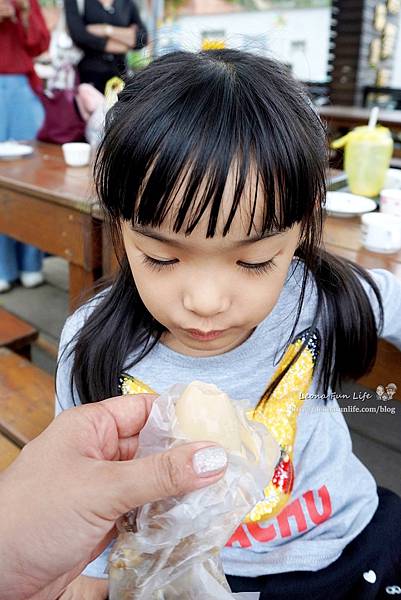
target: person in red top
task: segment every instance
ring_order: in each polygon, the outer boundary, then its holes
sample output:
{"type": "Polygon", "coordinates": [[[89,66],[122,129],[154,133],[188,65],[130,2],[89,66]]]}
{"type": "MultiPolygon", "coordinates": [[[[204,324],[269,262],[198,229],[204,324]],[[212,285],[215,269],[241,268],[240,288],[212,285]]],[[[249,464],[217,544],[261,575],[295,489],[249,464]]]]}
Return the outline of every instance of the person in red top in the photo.
{"type": "MultiPolygon", "coordinates": [[[[44,52],[49,44],[50,36],[37,0],[0,0],[0,142],[11,140],[29,140],[35,138],[44,117],[44,110],[36,93],[41,90],[41,83],[34,70],[33,58],[44,52]]],[[[0,235],[0,292],[9,291],[12,283],[19,278],[24,286],[32,287],[43,282],[42,265],[42,253],[34,247],[20,243],[4,235],[0,235]]]]}

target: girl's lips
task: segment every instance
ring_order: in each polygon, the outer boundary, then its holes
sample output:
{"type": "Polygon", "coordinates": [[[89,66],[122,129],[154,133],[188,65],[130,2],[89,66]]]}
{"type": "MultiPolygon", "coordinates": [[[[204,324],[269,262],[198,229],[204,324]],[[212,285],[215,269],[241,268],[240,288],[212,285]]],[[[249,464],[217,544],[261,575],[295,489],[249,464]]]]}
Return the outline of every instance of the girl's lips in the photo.
{"type": "Polygon", "coordinates": [[[190,329],[186,330],[191,336],[197,339],[202,340],[209,340],[214,339],[220,336],[224,333],[225,330],[218,330],[207,332],[201,332],[200,330],[190,329]]]}

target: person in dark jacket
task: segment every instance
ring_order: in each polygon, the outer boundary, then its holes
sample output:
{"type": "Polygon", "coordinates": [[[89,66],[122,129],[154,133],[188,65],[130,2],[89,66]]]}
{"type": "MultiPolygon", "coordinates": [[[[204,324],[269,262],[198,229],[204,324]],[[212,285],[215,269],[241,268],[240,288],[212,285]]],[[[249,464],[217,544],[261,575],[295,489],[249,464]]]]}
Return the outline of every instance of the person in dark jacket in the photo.
{"type": "Polygon", "coordinates": [[[70,35],[75,44],[84,51],[84,55],[78,66],[78,71],[81,83],[90,83],[103,93],[107,82],[111,77],[123,75],[126,69],[125,58],[126,53],[132,49],[140,49],[147,45],[148,41],[147,31],[136,6],[132,0],[85,0],[83,14],[81,14],[76,0],[65,0],[66,21],[70,35]]]}

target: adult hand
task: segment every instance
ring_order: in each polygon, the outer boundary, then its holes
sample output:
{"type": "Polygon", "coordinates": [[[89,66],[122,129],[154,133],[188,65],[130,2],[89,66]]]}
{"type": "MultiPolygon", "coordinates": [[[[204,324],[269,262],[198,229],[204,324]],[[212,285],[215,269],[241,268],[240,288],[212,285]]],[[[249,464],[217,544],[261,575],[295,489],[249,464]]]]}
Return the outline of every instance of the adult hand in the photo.
{"type": "Polygon", "coordinates": [[[15,5],[18,10],[18,16],[20,19],[24,27],[27,28],[29,24],[30,4],[30,0],[14,0],[15,5]]]}
{"type": "Polygon", "coordinates": [[[104,24],[90,24],[86,26],[86,30],[93,35],[104,38],[108,37],[107,30],[108,32],[108,27],[110,27],[110,25],[104,24]]]}
{"type": "Polygon", "coordinates": [[[54,600],[88,563],[102,552],[114,535],[115,520],[132,508],[163,497],[182,494],[214,483],[223,475],[226,458],[223,450],[217,446],[217,455],[220,459],[221,471],[206,471],[211,461],[205,460],[204,449],[216,445],[201,442],[179,446],[163,454],[133,460],[137,449],[138,434],[147,420],[154,395],[144,394],[115,398],[65,411],[39,436],[25,447],[11,466],[0,475],[0,561],[2,574],[0,580],[0,598],[4,600],[45,599],[54,600]],[[195,465],[201,465],[203,472],[197,475],[195,465]]]}
{"type": "Polygon", "coordinates": [[[12,19],[14,18],[16,13],[15,10],[14,5],[8,0],[0,0],[0,21],[1,21],[8,18],[12,19]]]}

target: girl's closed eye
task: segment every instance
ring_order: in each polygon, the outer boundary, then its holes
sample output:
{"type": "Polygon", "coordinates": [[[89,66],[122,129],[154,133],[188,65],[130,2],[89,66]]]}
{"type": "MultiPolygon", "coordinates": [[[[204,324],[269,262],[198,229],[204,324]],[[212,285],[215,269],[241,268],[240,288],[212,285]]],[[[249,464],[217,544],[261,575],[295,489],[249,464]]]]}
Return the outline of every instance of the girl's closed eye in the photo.
{"type": "MultiPolygon", "coordinates": [[[[274,261],[274,257],[268,260],[261,263],[247,263],[240,261],[237,262],[237,266],[241,269],[252,273],[253,274],[260,275],[268,272],[277,266],[274,261]]],[[[163,269],[171,269],[179,262],[178,259],[168,260],[164,261],[153,258],[147,255],[143,254],[143,262],[146,266],[152,270],[156,271],[160,271],[163,269]]]]}

